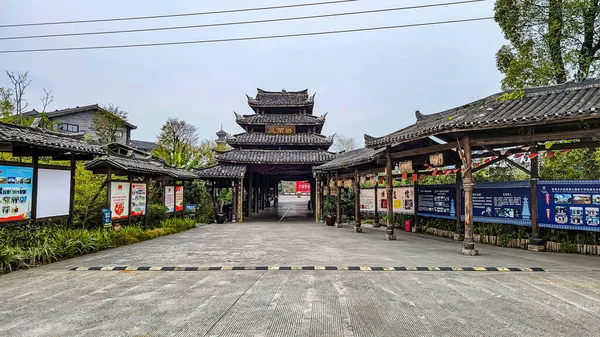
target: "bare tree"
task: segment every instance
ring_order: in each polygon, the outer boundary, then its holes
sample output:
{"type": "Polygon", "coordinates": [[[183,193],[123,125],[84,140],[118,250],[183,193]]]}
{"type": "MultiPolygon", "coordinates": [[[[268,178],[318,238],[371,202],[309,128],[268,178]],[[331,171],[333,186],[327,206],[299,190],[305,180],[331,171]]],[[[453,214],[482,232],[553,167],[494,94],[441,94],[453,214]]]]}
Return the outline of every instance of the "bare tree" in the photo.
{"type": "Polygon", "coordinates": [[[54,100],[54,98],[52,94],[52,90],[46,90],[46,88],[43,89],[45,94],[44,96],[39,98],[43,106],[42,112],[45,112],[48,105],[52,103],[54,100]]]}
{"type": "Polygon", "coordinates": [[[17,73],[6,71],[7,75],[14,87],[14,99],[15,113],[18,115],[22,114],[25,109],[31,105],[23,98],[27,88],[31,82],[28,78],[28,71],[24,73],[17,72],[17,73]]]}
{"type": "Polygon", "coordinates": [[[348,137],[341,135],[336,135],[333,146],[332,145],[332,150],[336,152],[344,152],[356,149],[357,147],[356,140],[355,142],[354,138],[348,137]]]}

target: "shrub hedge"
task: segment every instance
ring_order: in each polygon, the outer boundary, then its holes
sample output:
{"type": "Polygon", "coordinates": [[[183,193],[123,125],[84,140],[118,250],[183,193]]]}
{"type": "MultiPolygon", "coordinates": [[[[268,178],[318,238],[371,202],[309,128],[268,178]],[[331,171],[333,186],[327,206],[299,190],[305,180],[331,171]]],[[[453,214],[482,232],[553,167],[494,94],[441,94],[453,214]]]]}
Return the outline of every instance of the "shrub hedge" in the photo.
{"type": "Polygon", "coordinates": [[[121,227],[119,231],[100,229],[68,229],[62,226],[50,226],[35,230],[28,226],[16,229],[4,228],[0,230],[0,274],[10,272],[15,270],[49,263],[107,249],[130,244],[188,230],[195,227],[195,220],[172,218],[161,220],[156,228],[145,229],[138,225],[121,227]]]}

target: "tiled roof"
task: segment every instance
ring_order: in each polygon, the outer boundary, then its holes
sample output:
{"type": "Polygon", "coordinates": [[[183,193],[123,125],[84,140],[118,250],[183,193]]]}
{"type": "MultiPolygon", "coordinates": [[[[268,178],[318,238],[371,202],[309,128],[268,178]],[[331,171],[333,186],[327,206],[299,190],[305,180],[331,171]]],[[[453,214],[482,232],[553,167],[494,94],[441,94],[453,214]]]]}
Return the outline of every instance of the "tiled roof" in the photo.
{"type": "Polygon", "coordinates": [[[569,83],[553,86],[527,89],[523,89],[523,97],[510,100],[499,99],[504,93],[497,94],[463,106],[431,115],[422,115],[417,111],[417,123],[383,137],[377,138],[365,135],[365,143],[367,147],[376,147],[399,143],[403,143],[422,138],[451,132],[507,128],[511,128],[536,124],[547,124],[574,121],[583,119],[598,118],[598,111],[600,107],[600,80],[595,79],[584,81],[580,83],[569,83]]]}
{"type": "Polygon", "coordinates": [[[323,125],[325,122],[326,115],[321,116],[319,117],[307,114],[266,114],[240,115],[236,113],[236,122],[240,125],[263,125],[267,124],[272,125],[323,125]]]}
{"type": "Polygon", "coordinates": [[[254,98],[248,96],[248,103],[250,106],[269,107],[287,107],[310,106],[314,105],[314,95],[309,97],[307,89],[305,90],[294,92],[290,92],[283,90],[280,92],[273,92],[257,89],[257,96],[254,98]]]}
{"type": "Polygon", "coordinates": [[[157,143],[153,142],[138,140],[131,140],[131,142],[132,146],[138,149],[142,150],[146,150],[149,152],[150,152],[158,147],[157,143]]]}
{"type": "Polygon", "coordinates": [[[324,164],[314,168],[314,171],[328,171],[342,169],[354,166],[368,163],[375,160],[381,154],[385,152],[385,148],[376,149],[368,148],[362,148],[338,154],[334,159],[324,164]]]}
{"type": "Polygon", "coordinates": [[[333,144],[333,139],[334,138],[312,133],[303,133],[292,135],[268,135],[264,133],[255,132],[253,133],[245,133],[229,137],[227,142],[231,145],[243,145],[247,144],[254,145],[329,145],[329,146],[333,144]]]}
{"type": "Polygon", "coordinates": [[[0,142],[18,143],[27,146],[47,149],[53,151],[65,153],[70,152],[85,154],[102,154],[106,152],[103,149],[96,145],[89,144],[81,139],[77,139],[76,136],[63,134],[46,130],[47,129],[13,125],[0,122],[0,142]]]}
{"type": "Polygon", "coordinates": [[[222,163],[210,167],[199,169],[195,171],[198,177],[206,179],[211,178],[221,178],[225,179],[236,178],[242,178],[246,171],[246,165],[240,164],[230,164],[222,163]]]}
{"type": "Polygon", "coordinates": [[[139,158],[127,156],[113,155],[107,155],[95,159],[86,163],[85,168],[92,171],[99,168],[113,167],[129,173],[153,176],[169,176],[178,179],[186,180],[198,178],[194,173],[181,169],[170,167],[163,164],[162,162],[155,160],[150,157],[144,158],[139,158]]]}
{"type": "Polygon", "coordinates": [[[322,164],[334,158],[334,154],[323,150],[245,150],[235,149],[228,152],[217,154],[215,155],[215,159],[219,162],[254,164],[322,164]]]}
{"type": "MultiPolygon", "coordinates": [[[[82,112],[95,111],[102,109],[97,103],[92,105],[82,106],[78,106],[74,108],[69,108],[51,111],[44,112],[48,118],[52,118],[65,115],[78,113],[82,112]]],[[[34,117],[42,113],[34,110],[24,113],[25,116],[30,116],[34,117]]],[[[126,125],[132,129],[136,129],[138,127],[125,120],[123,120],[126,125]]]]}

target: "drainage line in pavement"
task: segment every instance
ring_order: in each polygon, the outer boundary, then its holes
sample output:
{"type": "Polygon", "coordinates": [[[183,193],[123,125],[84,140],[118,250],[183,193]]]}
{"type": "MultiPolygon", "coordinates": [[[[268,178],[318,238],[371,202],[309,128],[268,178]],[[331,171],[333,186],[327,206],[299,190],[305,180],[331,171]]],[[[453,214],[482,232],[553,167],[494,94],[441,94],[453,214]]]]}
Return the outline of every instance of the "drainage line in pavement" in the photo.
{"type": "Polygon", "coordinates": [[[280,222],[282,221],[292,207],[293,206],[290,206],[287,211],[286,211],[282,217],[279,221],[280,222]]]}

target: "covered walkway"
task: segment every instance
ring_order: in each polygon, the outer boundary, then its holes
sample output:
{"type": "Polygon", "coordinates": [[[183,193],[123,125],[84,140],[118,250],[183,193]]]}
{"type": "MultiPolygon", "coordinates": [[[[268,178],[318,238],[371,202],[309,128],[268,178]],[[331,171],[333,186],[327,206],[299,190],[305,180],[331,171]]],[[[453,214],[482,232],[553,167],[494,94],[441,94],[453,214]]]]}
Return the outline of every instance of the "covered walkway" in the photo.
{"type": "Polygon", "coordinates": [[[307,207],[310,200],[310,196],[303,196],[300,198],[294,195],[280,195],[277,204],[260,211],[251,218],[246,219],[246,222],[266,222],[264,221],[272,222],[276,221],[287,222],[303,220],[310,221],[314,216],[312,211],[307,207]]]}

